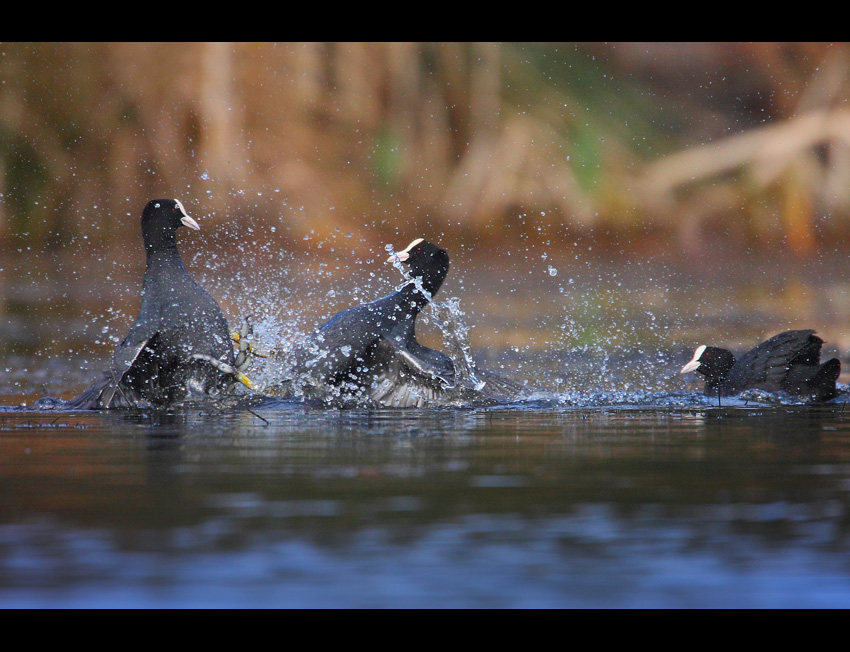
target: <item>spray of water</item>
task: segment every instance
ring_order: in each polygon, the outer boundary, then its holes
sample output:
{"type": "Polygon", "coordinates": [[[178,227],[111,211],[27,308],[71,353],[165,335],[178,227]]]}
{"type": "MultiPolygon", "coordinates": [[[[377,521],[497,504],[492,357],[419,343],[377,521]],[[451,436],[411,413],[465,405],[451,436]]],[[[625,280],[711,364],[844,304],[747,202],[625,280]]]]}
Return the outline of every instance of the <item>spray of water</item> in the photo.
{"type": "MultiPolygon", "coordinates": [[[[562,406],[702,405],[704,400],[695,387],[667,372],[682,366],[669,350],[683,324],[669,320],[668,289],[676,284],[645,271],[659,266],[623,263],[619,271],[600,273],[595,253],[576,240],[571,250],[552,251],[548,241],[536,244],[519,238],[525,249],[517,248],[508,253],[520,261],[520,273],[505,272],[500,288],[510,300],[523,297],[499,318],[516,318],[518,305],[533,335],[487,354],[501,356],[500,371],[529,385],[525,397],[562,406]]],[[[250,218],[229,214],[219,227],[202,230],[203,240],[184,238],[180,245],[193,276],[218,299],[235,329],[248,316],[253,327],[251,345],[268,358],[254,358],[248,374],[260,391],[272,390],[284,382],[290,383],[299,397],[307,378],[297,378],[293,352],[307,345],[317,361],[327,354],[311,337],[316,328],[342,309],[391,293],[394,281],[373,268],[384,258],[361,254],[364,240],[338,229],[329,234],[309,233],[303,236],[310,249],[294,254],[291,247],[276,244],[287,230],[287,210],[303,210],[284,205],[279,224],[269,232],[254,226],[250,218]]],[[[487,380],[475,363],[469,334],[476,325],[475,304],[479,298],[474,292],[470,298],[437,295],[420,314],[420,323],[436,325],[442,337],[442,349],[454,363],[457,385],[478,390],[487,380]]],[[[110,310],[92,320],[87,338],[109,354],[122,335],[128,315],[110,310]]],[[[407,283],[413,283],[425,294],[420,280],[409,276],[408,268],[395,259],[393,266],[407,283]]],[[[343,386],[331,389],[331,397],[358,395],[357,388],[343,386]]]]}

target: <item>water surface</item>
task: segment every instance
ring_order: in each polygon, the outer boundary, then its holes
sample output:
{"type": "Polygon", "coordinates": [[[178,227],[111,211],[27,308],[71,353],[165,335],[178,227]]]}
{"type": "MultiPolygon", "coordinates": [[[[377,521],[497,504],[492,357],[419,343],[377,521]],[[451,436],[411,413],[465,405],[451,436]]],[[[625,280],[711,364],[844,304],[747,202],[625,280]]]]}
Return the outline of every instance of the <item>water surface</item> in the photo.
{"type": "Polygon", "coordinates": [[[848,510],[850,486],[850,428],[843,406],[627,407],[568,408],[541,402],[523,405],[437,410],[327,410],[286,403],[226,414],[148,412],[103,414],[8,411],[0,413],[0,602],[1,606],[487,607],[850,607],[850,550],[848,510]]]}
{"type": "MultiPolygon", "coordinates": [[[[780,263],[737,270],[675,270],[655,263],[598,266],[551,250],[550,255],[472,266],[472,256],[459,256],[444,293],[459,297],[476,361],[537,389],[525,401],[499,405],[470,404],[424,410],[338,409],[281,402],[240,410],[135,411],[101,414],[57,411],[39,397],[75,395],[103,368],[137,308],[139,270],[89,259],[58,264],[4,263],[6,284],[0,289],[4,352],[0,393],[0,607],[850,607],[850,429],[846,411],[847,387],[835,402],[814,408],[763,395],[715,403],[700,396],[698,381],[676,374],[705,336],[740,346],[789,327],[816,327],[844,361],[843,324],[850,321],[849,295],[836,267],[782,272],[780,263]]],[[[206,255],[188,265],[222,303],[232,321],[252,311],[264,338],[285,338],[358,297],[372,299],[392,289],[395,277],[367,286],[369,262],[312,270],[290,265],[290,276],[232,273],[206,255]]],[[[432,346],[442,346],[432,322],[422,327],[432,346]]],[[[261,365],[253,373],[259,383],[269,374],[261,365]]]]}

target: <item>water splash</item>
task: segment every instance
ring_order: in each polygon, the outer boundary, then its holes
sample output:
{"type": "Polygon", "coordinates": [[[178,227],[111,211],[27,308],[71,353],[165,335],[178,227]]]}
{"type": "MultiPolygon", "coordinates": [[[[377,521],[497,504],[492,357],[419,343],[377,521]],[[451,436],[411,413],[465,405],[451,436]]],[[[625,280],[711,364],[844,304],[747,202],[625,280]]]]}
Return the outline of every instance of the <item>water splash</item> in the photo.
{"type": "MultiPolygon", "coordinates": [[[[464,312],[460,307],[460,298],[453,297],[436,301],[423,286],[421,277],[412,277],[408,268],[403,265],[397,256],[391,255],[390,259],[406,280],[398,289],[412,282],[421,294],[430,300],[420,316],[424,323],[432,319],[442,333],[444,343],[448,348],[455,370],[457,384],[480,391],[484,388],[485,382],[478,377],[472,355],[469,333],[471,327],[467,325],[464,312]]],[[[388,245],[386,250],[393,254],[392,245],[388,245]]]]}
{"type": "Polygon", "coordinates": [[[466,324],[464,311],[460,307],[460,299],[456,297],[451,297],[442,301],[433,301],[429,304],[431,317],[443,334],[444,342],[448,348],[459,382],[466,386],[472,387],[479,391],[484,387],[485,382],[478,378],[472,356],[471,347],[469,336],[470,327],[466,324]]]}
{"type": "MultiPolygon", "coordinates": [[[[524,276],[513,272],[505,286],[511,298],[522,296],[510,318],[529,307],[526,326],[536,329],[526,341],[488,350],[472,351],[470,333],[476,326],[476,293],[465,299],[437,295],[420,315],[420,322],[435,324],[442,337],[442,349],[452,359],[460,384],[479,389],[484,381],[479,367],[493,368],[527,385],[522,397],[510,405],[523,408],[536,402],[558,408],[655,406],[666,407],[716,407],[716,400],[703,398],[699,387],[678,377],[677,321],[670,323],[666,278],[632,269],[607,269],[604,275],[588,263],[584,274],[568,256],[545,255],[531,263],[533,286],[523,287],[524,276]],[[547,288],[552,289],[557,308],[540,307],[547,288]]],[[[186,240],[202,251],[186,255],[194,277],[220,301],[232,325],[251,315],[256,348],[274,356],[254,361],[249,375],[261,392],[293,376],[292,351],[307,342],[314,329],[342,309],[386,295],[395,286],[389,276],[371,267],[387,258],[355,252],[350,233],[312,234],[313,254],[297,255],[264,241],[261,233],[243,222],[239,228],[205,232],[211,236],[201,244],[186,240]]],[[[92,341],[111,351],[122,332],[126,314],[102,314],[90,328],[92,341]]],[[[740,398],[740,404],[780,405],[788,400],[763,393],[740,398]]],[[[427,295],[419,280],[410,278],[407,267],[393,257],[390,265],[427,295]]],[[[466,406],[468,395],[450,404],[466,406]]],[[[343,389],[334,388],[330,396],[338,398],[343,389]]],[[[735,404],[735,399],[723,399],[723,406],[735,404]]],[[[534,256],[529,248],[525,257],[530,261],[534,256]]],[[[392,244],[384,249],[392,255],[392,244]]],[[[357,395],[350,385],[345,390],[357,395]]]]}

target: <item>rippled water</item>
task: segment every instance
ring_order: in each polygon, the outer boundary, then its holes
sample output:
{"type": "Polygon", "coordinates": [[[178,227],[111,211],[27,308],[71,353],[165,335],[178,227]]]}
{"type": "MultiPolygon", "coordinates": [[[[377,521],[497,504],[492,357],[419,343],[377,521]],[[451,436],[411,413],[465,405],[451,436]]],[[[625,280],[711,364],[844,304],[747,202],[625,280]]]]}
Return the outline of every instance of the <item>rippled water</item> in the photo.
{"type": "Polygon", "coordinates": [[[474,607],[850,607],[850,424],[843,406],[642,407],[571,408],[538,402],[520,405],[448,410],[330,410],[283,403],[234,413],[116,414],[0,412],[0,606],[474,607]]]}
{"type": "MultiPolygon", "coordinates": [[[[802,406],[759,393],[717,404],[698,394],[699,383],[676,373],[705,335],[741,343],[789,327],[816,327],[844,360],[843,321],[850,321],[846,287],[817,268],[802,285],[769,279],[761,296],[750,293],[746,274],[732,282],[719,271],[701,287],[691,276],[646,266],[572,269],[552,255],[518,271],[505,262],[484,272],[460,261],[444,295],[458,298],[476,362],[536,388],[520,403],[413,410],[332,409],[278,401],[243,409],[97,414],[55,411],[40,396],[73,396],[101,370],[135,310],[134,275],[112,267],[109,282],[92,286],[55,277],[64,270],[20,265],[15,283],[2,288],[4,367],[0,388],[0,606],[483,607],[850,607],[850,464],[849,389],[827,406],[802,406]]],[[[246,276],[213,265],[203,278],[233,319],[250,312],[269,347],[352,301],[378,297],[398,280],[359,286],[370,265],[360,262],[355,270],[268,279],[246,286],[246,276]]],[[[422,329],[432,346],[442,346],[432,318],[422,329]]],[[[254,378],[268,382],[269,370],[259,361],[254,378]]],[[[89,261],[90,274],[103,266],[89,261]]]]}

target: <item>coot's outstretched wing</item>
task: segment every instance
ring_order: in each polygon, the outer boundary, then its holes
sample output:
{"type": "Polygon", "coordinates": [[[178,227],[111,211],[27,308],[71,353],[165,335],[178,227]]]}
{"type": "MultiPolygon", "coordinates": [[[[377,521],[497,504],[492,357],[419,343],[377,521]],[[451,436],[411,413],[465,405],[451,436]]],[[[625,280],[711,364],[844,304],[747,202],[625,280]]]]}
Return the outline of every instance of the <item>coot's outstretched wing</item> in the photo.
{"type": "Polygon", "coordinates": [[[417,344],[414,352],[385,338],[381,338],[371,352],[367,366],[368,370],[360,381],[363,387],[367,388],[369,400],[387,407],[420,407],[430,404],[446,395],[447,390],[453,388],[455,376],[453,363],[449,357],[442,353],[417,344]]]}
{"type": "Polygon", "coordinates": [[[144,323],[137,322],[118,347],[107,370],[82,393],[64,404],[69,409],[93,410],[134,407],[142,398],[141,393],[127,382],[126,376],[145,348],[151,341],[156,339],[156,333],[148,328],[144,323]]]}
{"type": "Polygon", "coordinates": [[[374,366],[366,384],[369,388],[369,398],[382,405],[393,407],[419,407],[452,400],[467,401],[485,399],[500,401],[515,399],[520,393],[522,386],[485,369],[473,369],[474,376],[458,372],[452,359],[448,355],[424,346],[412,339],[403,347],[395,339],[382,339],[375,348],[372,359],[374,366]]]}
{"type": "Polygon", "coordinates": [[[484,384],[476,388],[478,392],[491,399],[501,401],[508,401],[518,398],[525,388],[521,385],[514,381],[499,375],[487,369],[476,368],[475,373],[477,378],[484,384]]]}
{"type": "Polygon", "coordinates": [[[95,410],[134,407],[143,399],[139,393],[125,385],[115,376],[110,371],[106,371],[83,392],[63,405],[66,409],[77,410],[95,410]]]}

